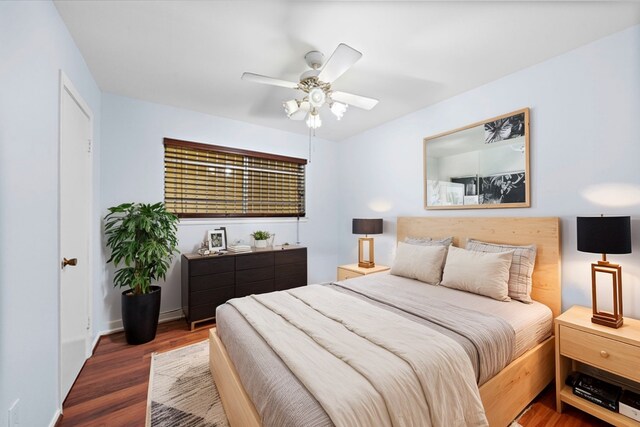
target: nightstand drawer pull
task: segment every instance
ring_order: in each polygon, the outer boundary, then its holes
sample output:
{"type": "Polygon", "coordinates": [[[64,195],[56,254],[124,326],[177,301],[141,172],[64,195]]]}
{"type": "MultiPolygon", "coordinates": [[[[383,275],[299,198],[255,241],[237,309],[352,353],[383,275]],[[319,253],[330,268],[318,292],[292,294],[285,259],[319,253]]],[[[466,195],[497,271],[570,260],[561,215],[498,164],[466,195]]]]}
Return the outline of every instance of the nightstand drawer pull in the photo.
{"type": "Polygon", "coordinates": [[[600,351],[600,353],[601,357],[606,358],[610,357],[609,356],[609,353],[607,351],[604,350],[600,351]]]}

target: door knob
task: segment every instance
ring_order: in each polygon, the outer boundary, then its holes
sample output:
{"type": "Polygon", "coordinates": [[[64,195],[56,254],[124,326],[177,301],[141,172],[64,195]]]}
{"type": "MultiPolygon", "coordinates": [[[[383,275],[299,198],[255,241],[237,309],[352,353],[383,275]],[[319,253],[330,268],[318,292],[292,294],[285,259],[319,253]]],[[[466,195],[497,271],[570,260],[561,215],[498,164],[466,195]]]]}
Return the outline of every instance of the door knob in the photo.
{"type": "Polygon", "coordinates": [[[67,265],[76,266],[77,264],[77,258],[70,258],[72,259],[63,258],[62,265],[62,269],[64,269],[67,265]]]}

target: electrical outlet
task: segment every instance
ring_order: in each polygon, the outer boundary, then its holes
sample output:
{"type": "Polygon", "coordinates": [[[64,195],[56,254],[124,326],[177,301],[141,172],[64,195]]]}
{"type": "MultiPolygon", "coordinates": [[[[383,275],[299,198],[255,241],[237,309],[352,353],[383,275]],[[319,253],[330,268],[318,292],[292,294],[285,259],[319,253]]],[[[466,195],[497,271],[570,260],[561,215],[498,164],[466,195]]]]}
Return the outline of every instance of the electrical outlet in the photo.
{"type": "Polygon", "coordinates": [[[9,427],[13,427],[18,426],[20,422],[19,415],[19,399],[16,399],[13,403],[9,409],[9,427]]]}

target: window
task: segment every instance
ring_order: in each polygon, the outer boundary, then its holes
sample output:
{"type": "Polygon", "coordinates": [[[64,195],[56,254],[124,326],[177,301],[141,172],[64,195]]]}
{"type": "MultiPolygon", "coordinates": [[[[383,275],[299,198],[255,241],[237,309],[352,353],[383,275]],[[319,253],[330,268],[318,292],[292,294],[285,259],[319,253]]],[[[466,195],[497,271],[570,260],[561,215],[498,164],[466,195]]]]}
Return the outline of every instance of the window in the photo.
{"type": "Polygon", "coordinates": [[[167,210],[182,218],[207,217],[296,217],[305,215],[305,170],[306,160],[302,159],[164,138],[165,152],[164,158],[165,170],[165,203],[167,210]]]}

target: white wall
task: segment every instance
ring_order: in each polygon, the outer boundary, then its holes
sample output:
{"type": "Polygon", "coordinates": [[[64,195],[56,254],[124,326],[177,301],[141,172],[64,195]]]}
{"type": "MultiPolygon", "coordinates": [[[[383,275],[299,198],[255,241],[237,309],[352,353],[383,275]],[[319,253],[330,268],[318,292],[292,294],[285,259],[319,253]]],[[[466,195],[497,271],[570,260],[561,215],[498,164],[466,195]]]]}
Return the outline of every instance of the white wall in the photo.
{"type": "MultiPolygon", "coordinates": [[[[46,426],[51,422],[58,407],[59,391],[58,375],[59,327],[58,308],[59,286],[58,189],[59,69],[64,71],[92,110],[94,117],[94,203],[97,212],[101,93],[53,4],[49,2],[0,2],[0,397],[0,423],[6,425],[7,410],[15,399],[20,399],[20,426],[46,426]]],[[[94,233],[98,233],[99,221],[95,219],[94,233]]]]}
{"type": "MultiPolygon", "coordinates": [[[[102,100],[102,143],[101,212],[104,216],[109,207],[125,202],[155,202],[163,200],[163,138],[167,137],[303,158],[308,158],[308,137],[195,112],[104,93],[102,100]]],[[[337,264],[336,241],[338,215],[335,192],[338,187],[337,174],[337,143],[314,138],[311,162],[307,167],[307,219],[300,223],[300,242],[308,247],[309,283],[331,280],[335,277],[337,264]]],[[[213,221],[183,220],[178,229],[180,252],[193,252],[204,238],[208,229],[226,225],[228,241],[243,239],[248,241],[250,233],[258,229],[266,229],[276,233],[276,243],[296,243],[296,220],[251,220],[219,220],[213,221]]],[[[119,291],[112,287],[113,268],[103,266],[104,279],[99,293],[102,307],[99,321],[103,329],[116,328],[121,317],[119,291]]],[[[161,283],[163,292],[161,313],[181,308],[179,256],[174,261],[165,283],[161,283]]]]}
{"type": "MultiPolygon", "coordinates": [[[[640,26],[636,26],[373,129],[344,141],[340,145],[341,218],[364,217],[384,217],[385,234],[376,238],[376,261],[382,264],[392,263],[395,232],[395,217],[404,215],[423,216],[560,216],[562,224],[563,307],[579,304],[590,306],[590,262],[598,259],[598,255],[581,253],[576,250],[575,217],[579,215],[632,215],[634,254],[609,256],[623,265],[625,313],[632,317],[640,318],[640,177],[638,170],[640,151],[640,26]],[[528,209],[429,211],[423,209],[422,138],[519,109],[531,107],[531,149],[532,207],[528,209]]],[[[356,238],[350,234],[349,221],[340,221],[340,262],[347,263],[356,259],[356,238]]]]}

